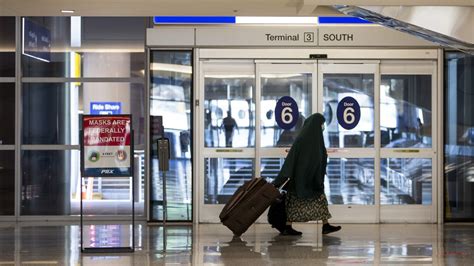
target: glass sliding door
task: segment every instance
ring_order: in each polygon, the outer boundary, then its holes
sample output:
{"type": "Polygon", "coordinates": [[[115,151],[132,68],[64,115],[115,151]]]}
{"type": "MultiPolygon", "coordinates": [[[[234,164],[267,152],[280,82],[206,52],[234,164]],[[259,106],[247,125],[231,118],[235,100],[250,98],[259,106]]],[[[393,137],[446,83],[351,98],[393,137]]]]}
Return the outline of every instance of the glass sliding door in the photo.
{"type": "Polygon", "coordinates": [[[326,117],[326,129],[323,133],[328,153],[328,162],[325,189],[330,206],[330,210],[334,219],[343,222],[377,222],[377,191],[378,181],[376,177],[376,147],[375,143],[377,137],[375,130],[376,120],[375,89],[378,83],[378,63],[349,64],[320,61],[318,68],[319,110],[326,117]],[[338,105],[344,97],[352,97],[357,101],[360,107],[360,120],[353,129],[343,129],[338,120],[338,105]]]}
{"type": "Polygon", "coordinates": [[[435,196],[437,175],[436,166],[436,141],[437,115],[435,106],[436,100],[436,65],[434,61],[383,61],[381,65],[380,100],[380,133],[381,137],[380,168],[380,198],[381,222],[424,222],[428,223],[436,221],[436,211],[435,196]]]}
{"type": "MultiPolygon", "coordinates": [[[[289,63],[283,62],[266,62],[256,63],[257,71],[257,117],[260,118],[256,126],[260,128],[257,138],[256,163],[256,175],[265,178],[270,182],[277,176],[283,164],[288,152],[302,127],[305,119],[313,113],[316,109],[316,78],[315,74],[316,66],[313,62],[289,63]],[[294,100],[298,108],[298,114],[293,113],[295,109],[292,109],[291,118],[296,120],[293,127],[289,129],[282,129],[276,122],[278,116],[283,115],[275,113],[275,110],[278,100],[285,96],[290,97],[294,100]]],[[[259,222],[267,222],[267,215],[261,215],[259,222]]]]}
{"type": "Polygon", "coordinates": [[[201,72],[199,96],[200,108],[199,123],[201,128],[200,135],[199,153],[201,174],[202,178],[199,179],[200,192],[199,207],[199,222],[219,222],[219,214],[223,206],[242,183],[254,177],[255,159],[255,69],[253,61],[210,61],[200,63],[201,72]]]}
{"type": "Polygon", "coordinates": [[[149,166],[150,180],[150,221],[163,221],[163,178],[166,178],[167,221],[192,221],[192,154],[191,150],[193,137],[192,130],[192,70],[192,52],[184,50],[151,50],[150,55],[150,86],[149,90],[150,114],[150,162],[149,166]],[[164,136],[170,140],[170,169],[165,173],[158,170],[159,163],[157,153],[157,139],[162,136],[160,131],[155,123],[160,116],[164,130],[164,136]]]}
{"type": "MultiPolygon", "coordinates": [[[[315,109],[313,87],[316,82],[313,74],[315,67],[313,63],[289,64],[256,63],[252,61],[210,61],[201,63],[202,72],[201,77],[202,94],[200,102],[202,102],[201,115],[203,129],[201,146],[202,150],[201,164],[204,174],[204,179],[199,182],[201,187],[200,210],[199,221],[204,222],[219,222],[218,215],[222,208],[239,186],[254,177],[264,177],[270,182],[279,171],[286,155],[304,120],[315,109]],[[296,126],[286,131],[282,130],[276,125],[274,112],[276,103],[282,96],[290,96],[295,100],[299,108],[299,118],[296,126]]],[[[265,222],[265,214],[260,220],[265,222]]]]}
{"type": "MultiPolygon", "coordinates": [[[[199,153],[200,173],[204,176],[199,181],[199,222],[219,222],[218,216],[223,206],[240,185],[254,177],[264,177],[270,182],[277,176],[305,118],[316,112],[322,113],[326,119],[326,129],[323,134],[328,153],[327,175],[325,179],[325,191],[334,222],[363,223],[394,222],[436,222],[437,193],[436,146],[437,110],[435,105],[436,95],[436,66],[434,61],[355,61],[329,60],[307,61],[262,60],[248,61],[229,60],[225,61],[209,60],[200,63],[199,125],[204,129],[200,132],[199,153]],[[284,96],[290,96],[298,105],[298,119],[292,128],[284,130],[277,125],[275,109],[277,101],[284,96]],[[353,127],[342,126],[349,116],[337,108],[348,97],[354,99],[360,107],[359,120],[353,127]],[[230,124],[232,135],[225,132],[230,124]]],[[[258,221],[266,223],[266,216],[262,215],[258,221]]]]}

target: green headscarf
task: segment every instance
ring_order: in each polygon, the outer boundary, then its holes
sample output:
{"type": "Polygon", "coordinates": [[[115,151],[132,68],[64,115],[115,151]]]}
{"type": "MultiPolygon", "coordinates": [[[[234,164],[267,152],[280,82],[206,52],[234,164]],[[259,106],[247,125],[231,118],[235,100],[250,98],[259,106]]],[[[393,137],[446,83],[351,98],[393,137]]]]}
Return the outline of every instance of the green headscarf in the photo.
{"type": "Polygon", "coordinates": [[[307,118],[304,123],[303,127],[293,144],[277,177],[273,183],[280,186],[287,178],[291,178],[287,188],[289,192],[295,193],[300,198],[314,198],[324,193],[324,175],[326,174],[327,158],[327,152],[324,143],[322,131],[322,126],[326,120],[320,113],[315,113],[307,118]]]}

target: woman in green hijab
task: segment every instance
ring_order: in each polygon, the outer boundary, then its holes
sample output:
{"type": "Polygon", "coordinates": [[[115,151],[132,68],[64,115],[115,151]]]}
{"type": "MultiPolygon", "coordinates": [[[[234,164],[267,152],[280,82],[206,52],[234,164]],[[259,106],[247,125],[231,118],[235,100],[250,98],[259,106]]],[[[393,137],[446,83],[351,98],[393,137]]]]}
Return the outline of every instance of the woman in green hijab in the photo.
{"type": "Polygon", "coordinates": [[[282,234],[289,235],[301,235],[302,233],[295,230],[291,227],[291,222],[305,222],[319,220],[323,221],[322,233],[326,234],[340,230],[341,226],[332,226],[327,222],[331,217],[328,208],[328,203],[324,191],[324,178],[326,173],[327,159],[327,152],[324,143],[323,134],[325,118],[321,114],[317,113],[308,117],[305,121],[302,129],[293,144],[277,177],[273,183],[279,185],[289,178],[291,178],[286,187],[287,191],[286,204],[287,224],[284,229],[279,229],[282,234]]]}

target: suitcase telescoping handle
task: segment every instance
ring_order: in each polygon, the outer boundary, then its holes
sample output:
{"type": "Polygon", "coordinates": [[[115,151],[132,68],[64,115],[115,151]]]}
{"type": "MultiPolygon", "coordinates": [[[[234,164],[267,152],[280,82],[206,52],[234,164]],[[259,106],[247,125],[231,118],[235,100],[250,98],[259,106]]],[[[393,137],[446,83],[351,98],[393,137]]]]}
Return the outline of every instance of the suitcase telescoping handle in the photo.
{"type": "Polygon", "coordinates": [[[285,185],[290,181],[290,178],[286,178],[288,179],[277,189],[282,190],[285,185]]]}

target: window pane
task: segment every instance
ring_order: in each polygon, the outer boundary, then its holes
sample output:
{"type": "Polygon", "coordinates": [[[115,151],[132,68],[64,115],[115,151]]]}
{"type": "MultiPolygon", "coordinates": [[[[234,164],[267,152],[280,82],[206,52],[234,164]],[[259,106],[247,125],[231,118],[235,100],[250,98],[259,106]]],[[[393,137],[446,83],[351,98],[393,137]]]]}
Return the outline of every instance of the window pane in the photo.
{"type": "MultiPolygon", "coordinates": [[[[131,178],[84,178],[81,184],[80,179],[80,152],[76,150],[63,151],[57,150],[28,150],[22,152],[22,174],[21,215],[79,215],[80,193],[81,185],[83,190],[82,196],[84,200],[84,214],[89,215],[129,215],[131,211],[131,178]]],[[[144,151],[136,151],[135,156],[135,184],[136,192],[135,197],[136,201],[135,206],[136,215],[143,215],[144,211],[144,151]]]]}
{"type": "Polygon", "coordinates": [[[114,103],[121,107],[113,112],[119,114],[132,114],[133,125],[135,132],[135,145],[143,144],[145,135],[144,132],[144,88],[142,84],[118,83],[24,83],[22,95],[23,104],[22,121],[22,144],[70,144],[75,145],[79,144],[79,114],[98,114],[102,112],[93,105],[96,104],[103,105],[106,103],[114,103]]]}
{"type": "Polygon", "coordinates": [[[269,182],[272,182],[277,176],[278,175],[285,160],[285,158],[262,158],[261,161],[261,165],[260,176],[264,178],[269,182]]]}
{"type": "Polygon", "coordinates": [[[445,125],[444,135],[445,145],[444,149],[445,189],[445,216],[447,220],[464,220],[473,221],[474,217],[474,104],[474,56],[463,53],[453,52],[447,52],[445,60],[445,107],[444,111],[445,125]]]}
{"type": "Polygon", "coordinates": [[[386,158],[381,160],[381,204],[397,205],[416,204],[430,205],[432,201],[432,163],[431,159],[408,158],[386,158]]]}
{"type": "Polygon", "coordinates": [[[327,168],[327,176],[325,180],[325,192],[330,204],[348,204],[371,205],[375,204],[374,189],[374,159],[368,158],[329,158],[327,168]]]}
{"type": "MultiPolygon", "coordinates": [[[[193,140],[191,123],[192,113],[191,103],[192,79],[192,51],[162,51],[152,51],[150,68],[151,72],[150,103],[150,115],[155,116],[161,116],[164,128],[164,134],[170,141],[170,168],[166,175],[167,220],[192,221],[192,156],[191,149],[193,140]]],[[[159,164],[156,140],[161,137],[159,132],[151,132],[151,162],[150,166],[151,178],[150,196],[151,200],[151,220],[163,220],[163,183],[164,173],[159,170],[159,164]]]]}
{"type": "Polygon", "coordinates": [[[380,91],[381,103],[380,109],[381,115],[380,119],[381,127],[381,139],[383,147],[392,148],[412,147],[423,148],[429,148],[432,144],[432,117],[431,98],[432,92],[431,75],[382,75],[380,91]]]}
{"type": "Polygon", "coordinates": [[[244,184],[244,182],[250,180],[253,176],[253,172],[254,166],[253,159],[237,158],[205,158],[205,187],[204,200],[205,204],[225,204],[240,186],[244,184]]]}
{"type": "Polygon", "coordinates": [[[0,77],[15,77],[15,35],[16,37],[15,30],[15,17],[0,17],[0,77]]]}
{"type": "Polygon", "coordinates": [[[15,83],[0,83],[0,121],[2,121],[2,125],[0,128],[0,145],[10,144],[14,144],[15,138],[15,83]]]}
{"type": "Polygon", "coordinates": [[[15,181],[14,170],[15,152],[13,151],[0,151],[0,215],[14,215],[14,201],[15,181]]]}
{"type": "Polygon", "coordinates": [[[70,215],[70,197],[71,181],[78,180],[79,174],[79,151],[22,151],[22,155],[21,206],[21,215],[70,215]],[[75,163],[71,163],[73,158],[75,158],[75,163]]]}
{"type": "Polygon", "coordinates": [[[237,75],[230,73],[220,75],[206,74],[205,79],[205,115],[204,119],[205,137],[205,147],[255,147],[255,108],[254,97],[255,79],[253,75],[237,75]]]}
{"type": "Polygon", "coordinates": [[[371,74],[323,74],[324,104],[324,113],[326,120],[326,129],[323,133],[325,138],[325,142],[328,147],[335,148],[362,147],[373,147],[374,143],[374,76],[371,74]],[[361,110],[361,117],[357,126],[353,129],[347,130],[339,126],[336,114],[338,102],[348,96],[353,97],[359,103],[361,110]]]}
{"type": "Polygon", "coordinates": [[[71,22],[71,17],[27,17],[28,23],[33,23],[45,31],[49,31],[51,41],[50,54],[50,62],[45,62],[23,54],[22,58],[23,76],[28,77],[144,77],[144,45],[146,18],[136,17],[81,17],[78,23],[82,26],[79,32],[71,32],[71,22]],[[74,40],[80,40],[79,44],[74,40]]]}
{"type": "Polygon", "coordinates": [[[305,118],[311,115],[311,102],[312,78],[311,74],[302,73],[300,74],[261,74],[262,92],[261,103],[261,111],[262,115],[260,119],[262,120],[261,143],[261,147],[291,146],[303,124],[305,118]],[[295,127],[289,130],[283,130],[276,124],[274,111],[277,101],[284,96],[290,96],[296,101],[299,111],[299,117],[295,127]]]}

